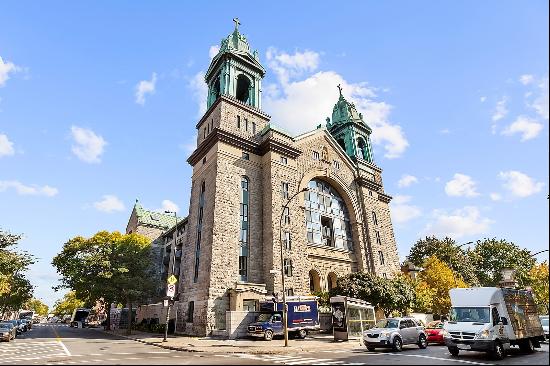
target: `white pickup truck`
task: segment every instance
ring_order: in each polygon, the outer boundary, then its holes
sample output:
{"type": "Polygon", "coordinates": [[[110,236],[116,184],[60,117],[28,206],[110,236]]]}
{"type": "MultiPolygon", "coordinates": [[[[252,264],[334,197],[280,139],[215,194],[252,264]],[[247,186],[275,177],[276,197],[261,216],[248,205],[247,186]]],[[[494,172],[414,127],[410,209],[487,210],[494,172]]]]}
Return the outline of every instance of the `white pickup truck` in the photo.
{"type": "Polygon", "coordinates": [[[530,352],[539,347],[544,338],[544,333],[531,292],[524,290],[519,290],[508,288],[480,287],[476,288],[457,288],[449,290],[452,306],[449,321],[445,323],[444,328],[445,342],[452,356],[458,356],[460,350],[485,351],[497,359],[502,359],[511,345],[518,345],[523,352],[530,352]]]}

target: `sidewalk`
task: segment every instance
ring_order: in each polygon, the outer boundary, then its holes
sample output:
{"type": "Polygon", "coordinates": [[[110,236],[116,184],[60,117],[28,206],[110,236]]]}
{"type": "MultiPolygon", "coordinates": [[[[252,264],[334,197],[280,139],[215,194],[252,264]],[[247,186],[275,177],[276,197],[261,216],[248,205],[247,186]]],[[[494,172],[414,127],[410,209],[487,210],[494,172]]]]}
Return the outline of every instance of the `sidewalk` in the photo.
{"type": "Polygon", "coordinates": [[[131,335],[127,337],[125,328],[113,331],[97,330],[112,334],[143,343],[166,349],[191,352],[228,353],[269,354],[288,354],[327,351],[353,350],[362,347],[358,339],[350,340],[346,342],[340,342],[334,341],[332,335],[318,334],[314,334],[304,339],[289,339],[289,346],[284,348],[284,339],[277,338],[271,341],[248,339],[229,340],[209,338],[209,337],[202,338],[186,336],[176,336],[170,335],[165,343],[162,340],[164,335],[160,334],[147,333],[133,330],[131,335]]]}

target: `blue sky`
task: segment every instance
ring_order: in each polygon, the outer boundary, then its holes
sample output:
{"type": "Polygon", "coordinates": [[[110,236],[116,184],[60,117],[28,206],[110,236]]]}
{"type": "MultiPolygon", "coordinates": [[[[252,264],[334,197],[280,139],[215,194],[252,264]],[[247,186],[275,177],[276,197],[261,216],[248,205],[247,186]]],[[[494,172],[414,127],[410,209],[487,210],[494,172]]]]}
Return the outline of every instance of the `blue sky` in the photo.
{"type": "Polygon", "coordinates": [[[29,272],[38,297],[50,304],[63,295],[50,290],[58,278],[50,261],[66,240],[77,235],[89,236],[101,229],[124,231],[135,198],[148,209],[179,208],[180,215],[187,215],[191,170],[186,161],[195,144],[195,125],[204,108],[205,90],[202,77],[217,46],[233,29],[232,17],[239,16],[243,32],[267,69],[263,87],[263,108],[277,124],[295,133],[310,130],[330,116],[341,82],[345,97],[354,101],[373,129],[375,163],[383,168],[385,190],[394,197],[391,207],[395,233],[402,259],[417,239],[425,234],[452,235],[460,243],[487,237],[505,238],[534,251],[548,248],[548,5],[546,1],[384,1],[330,2],[326,4],[223,2],[207,5],[196,2],[134,2],[126,1],[32,2],[4,1],[0,15],[0,205],[0,228],[26,236],[20,245],[41,259],[29,272]]]}

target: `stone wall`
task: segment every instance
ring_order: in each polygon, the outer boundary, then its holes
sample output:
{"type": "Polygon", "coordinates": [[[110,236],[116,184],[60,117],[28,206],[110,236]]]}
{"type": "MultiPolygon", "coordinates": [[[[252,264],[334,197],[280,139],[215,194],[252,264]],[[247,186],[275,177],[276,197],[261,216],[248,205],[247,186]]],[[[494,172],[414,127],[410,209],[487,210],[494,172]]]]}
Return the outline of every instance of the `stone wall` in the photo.
{"type": "Polygon", "coordinates": [[[226,311],[227,336],[231,339],[243,338],[247,336],[247,328],[248,324],[253,323],[258,315],[261,313],[257,312],[236,311],[226,311]]]}

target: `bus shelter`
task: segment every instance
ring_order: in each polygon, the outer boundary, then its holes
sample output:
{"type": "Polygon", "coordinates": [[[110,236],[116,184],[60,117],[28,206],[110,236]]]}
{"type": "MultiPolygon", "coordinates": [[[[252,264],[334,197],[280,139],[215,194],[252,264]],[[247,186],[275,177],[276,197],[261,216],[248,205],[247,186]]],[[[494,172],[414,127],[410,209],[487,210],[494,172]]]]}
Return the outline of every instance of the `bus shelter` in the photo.
{"type": "Polygon", "coordinates": [[[372,328],[376,323],[374,306],[365,301],[343,296],[330,297],[332,312],[333,330],[334,340],[344,340],[360,338],[365,330],[372,328]]]}

